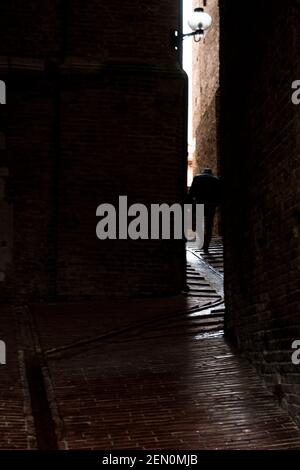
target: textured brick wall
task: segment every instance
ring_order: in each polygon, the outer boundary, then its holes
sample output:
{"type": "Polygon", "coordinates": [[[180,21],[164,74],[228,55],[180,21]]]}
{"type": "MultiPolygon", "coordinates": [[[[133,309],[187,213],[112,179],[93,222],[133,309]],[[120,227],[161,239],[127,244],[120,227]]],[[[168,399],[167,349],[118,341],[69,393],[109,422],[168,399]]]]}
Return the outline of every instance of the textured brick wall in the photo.
{"type": "MultiPolygon", "coordinates": [[[[8,160],[6,148],[7,134],[7,118],[8,114],[6,105],[1,104],[0,109],[0,215],[1,213],[0,221],[0,297],[7,300],[8,292],[8,279],[11,273],[12,263],[12,223],[13,219],[12,212],[12,207],[9,195],[9,179],[10,177],[8,165],[8,160]]],[[[2,80],[2,90],[6,96],[6,86],[4,81],[2,80]]]]}
{"type": "Polygon", "coordinates": [[[300,202],[299,187],[300,165],[300,108],[291,104],[291,83],[300,77],[299,49],[300,45],[299,23],[300,19],[300,2],[296,0],[283,2],[265,0],[259,3],[259,14],[249,12],[242,2],[233,0],[221,0],[221,129],[222,171],[225,185],[224,224],[225,258],[225,286],[227,305],[227,334],[252,361],[262,374],[270,387],[300,423],[300,368],[291,363],[292,341],[300,338],[300,318],[299,313],[300,291],[300,236],[299,213],[300,202]]]}
{"type": "Polygon", "coordinates": [[[11,77],[8,83],[8,103],[9,115],[7,141],[7,148],[10,172],[10,193],[14,214],[14,251],[14,275],[15,285],[18,295],[22,297],[32,293],[39,297],[44,298],[53,291],[54,247],[54,225],[55,179],[56,150],[55,121],[56,117],[55,108],[55,90],[52,84],[43,78],[34,74],[21,76],[17,73],[11,77]]]}
{"type": "Polygon", "coordinates": [[[132,61],[173,63],[174,56],[169,49],[170,30],[178,28],[180,23],[179,12],[180,0],[124,0],[111,0],[107,2],[96,0],[29,0],[25,2],[21,0],[10,1],[4,0],[0,7],[0,21],[1,33],[0,56],[41,57],[55,57],[64,55],[85,58],[89,57],[99,60],[113,60],[119,58],[126,61],[132,61]]]}
{"type": "Polygon", "coordinates": [[[199,44],[194,42],[193,49],[193,131],[195,140],[194,167],[194,174],[198,174],[203,168],[212,168],[216,174],[219,174],[218,129],[218,107],[219,103],[218,99],[219,77],[219,0],[212,0],[202,1],[194,0],[194,8],[204,6],[205,11],[210,14],[213,20],[212,27],[206,32],[205,36],[199,44]]]}
{"type": "Polygon", "coordinates": [[[128,195],[131,202],[149,203],[164,202],[171,203],[183,200],[186,165],[185,104],[186,78],[178,64],[178,56],[169,48],[170,31],[180,25],[179,1],[168,0],[134,1],[66,1],[33,0],[0,3],[0,72],[7,77],[7,107],[9,111],[7,137],[10,196],[13,204],[14,224],[13,270],[9,287],[14,287],[16,297],[49,298],[57,295],[69,298],[104,295],[141,295],[175,293],[184,286],[184,245],[177,242],[101,242],[96,237],[96,207],[103,202],[118,202],[118,195],[128,195]]]}
{"type": "Polygon", "coordinates": [[[107,68],[100,77],[81,78],[67,77],[63,87],[61,107],[61,138],[60,189],[58,257],[58,282],[60,295],[72,295],[74,280],[80,278],[80,283],[77,287],[77,294],[105,292],[112,294],[164,293],[176,291],[182,282],[182,248],[177,243],[154,241],[100,241],[95,236],[95,210],[100,203],[107,202],[118,206],[118,195],[129,195],[129,204],[137,202],[149,204],[161,201],[170,202],[181,199],[183,169],[182,146],[182,115],[173,112],[175,106],[183,107],[183,87],[185,82],[178,79],[177,74],[157,73],[148,68],[135,70],[121,66],[114,70],[107,68]],[[71,90],[67,85],[67,79],[77,84],[71,90]],[[80,91],[84,85],[85,90],[81,96],[80,91]]]}

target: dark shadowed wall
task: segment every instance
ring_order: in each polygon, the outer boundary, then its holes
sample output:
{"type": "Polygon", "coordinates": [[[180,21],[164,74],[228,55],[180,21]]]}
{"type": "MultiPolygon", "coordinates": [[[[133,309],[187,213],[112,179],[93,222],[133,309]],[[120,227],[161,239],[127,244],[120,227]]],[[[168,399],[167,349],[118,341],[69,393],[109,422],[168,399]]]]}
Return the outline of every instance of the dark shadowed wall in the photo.
{"type": "Polygon", "coordinates": [[[2,219],[0,233],[6,251],[1,253],[0,274],[0,291],[15,298],[81,298],[95,296],[170,294],[178,292],[184,285],[184,246],[182,242],[154,241],[99,241],[96,237],[96,207],[103,202],[117,204],[119,195],[128,195],[130,203],[170,203],[183,201],[186,175],[186,77],[179,64],[179,57],[170,49],[170,30],[180,28],[180,0],[120,0],[100,1],[17,0],[13,2],[0,2],[0,78],[7,81],[7,114],[1,125],[5,134],[6,150],[0,145],[0,178],[3,182],[0,205],[2,219]]]}
{"type": "Polygon", "coordinates": [[[224,222],[225,262],[225,286],[227,305],[227,334],[253,362],[263,375],[270,388],[300,422],[300,366],[293,365],[291,360],[293,340],[300,339],[300,195],[299,188],[300,166],[300,107],[291,104],[292,82],[300,77],[300,1],[288,0],[284,2],[265,0],[252,8],[237,0],[221,0],[221,136],[222,170],[225,187],[224,222]]]}

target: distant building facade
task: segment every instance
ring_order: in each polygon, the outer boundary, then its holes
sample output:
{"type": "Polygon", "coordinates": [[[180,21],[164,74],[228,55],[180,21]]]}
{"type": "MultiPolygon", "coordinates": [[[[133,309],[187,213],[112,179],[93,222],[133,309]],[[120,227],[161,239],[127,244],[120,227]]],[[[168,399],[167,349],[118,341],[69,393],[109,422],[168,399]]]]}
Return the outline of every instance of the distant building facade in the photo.
{"type": "Polygon", "coordinates": [[[215,174],[220,174],[219,134],[219,75],[220,61],[219,57],[220,45],[220,29],[219,0],[194,0],[194,8],[201,6],[210,14],[213,20],[212,26],[207,32],[201,42],[197,43],[194,42],[193,53],[193,131],[195,146],[193,165],[193,170],[194,174],[198,174],[202,168],[212,168],[215,174]]]}

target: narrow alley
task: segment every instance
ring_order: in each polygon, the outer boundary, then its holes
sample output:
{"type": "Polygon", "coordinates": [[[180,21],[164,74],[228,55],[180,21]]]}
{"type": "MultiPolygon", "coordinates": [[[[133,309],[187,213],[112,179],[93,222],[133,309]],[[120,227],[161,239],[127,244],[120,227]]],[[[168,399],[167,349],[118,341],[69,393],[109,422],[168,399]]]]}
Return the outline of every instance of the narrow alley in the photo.
{"type": "MultiPolygon", "coordinates": [[[[250,10],[239,0],[18,0],[0,2],[0,464],[3,450],[28,450],[23,455],[35,455],[76,456],[79,452],[55,452],[66,450],[88,450],[129,454],[174,451],[201,453],[206,450],[300,450],[300,59],[300,0],[262,0],[250,10]]],[[[98,452],[82,452],[97,458],[98,452]]],[[[221,457],[220,452],[204,453],[221,457]]]]}
{"type": "Polygon", "coordinates": [[[2,397],[3,408],[8,411],[1,423],[1,448],[82,449],[227,449],[295,449],[300,447],[300,431],[265,386],[250,363],[235,352],[224,340],[223,324],[224,320],[222,252],[220,241],[215,238],[209,258],[190,243],[187,253],[187,272],[188,292],[180,298],[154,301],[134,301],[130,308],[123,304],[98,304],[61,306],[55,305],[31,305],[28,309],[16,308],[15,313],[25,350],[14,351],[16,365],[9,386],[10,394],[2,397]],[[99,325],[99,309],[109,309],[111,324],[99,325]],[[42,384],[37,382],[37,374],[30,374],[30,362],[38,358],[42,384]],[[72,312],[72,322],[68,322],[62,313],[68,307],[72,312]],[[131,312],[131,318],[123,318],[124,307],[131,312]],[[41,422],[42,416],[49,415],[51,419],[41,422]],[[31,340],[32,350],[27,349],[31,340]],[[24,363],[26,355],[30,360],[24,363]]]}

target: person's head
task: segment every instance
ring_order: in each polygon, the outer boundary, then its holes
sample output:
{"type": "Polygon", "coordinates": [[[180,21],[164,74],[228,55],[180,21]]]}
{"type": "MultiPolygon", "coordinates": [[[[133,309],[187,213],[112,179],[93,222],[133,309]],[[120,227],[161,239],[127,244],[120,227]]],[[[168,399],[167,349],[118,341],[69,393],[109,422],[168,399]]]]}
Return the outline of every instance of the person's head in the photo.
{"type": "Polygon", "coordinates": [[[201,173],[205,175],[211,175],[212,177],[213,173],[212,169],[208,168],[204,168],[206,169],[203,169],[201,173]]]}

